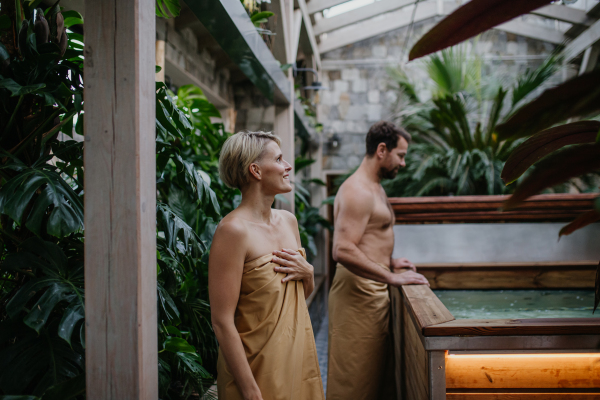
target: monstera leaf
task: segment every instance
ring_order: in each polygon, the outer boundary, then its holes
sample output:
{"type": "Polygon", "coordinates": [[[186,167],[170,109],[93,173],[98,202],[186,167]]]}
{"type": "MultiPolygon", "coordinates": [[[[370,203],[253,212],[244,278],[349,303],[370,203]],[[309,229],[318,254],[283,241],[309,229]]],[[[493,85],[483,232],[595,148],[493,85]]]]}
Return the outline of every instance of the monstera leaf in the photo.
{"type": "Polygon", "coordinates": [[[22,320],[25,324],[39,333],[49,320],[51,314],[60,303],[68,304],[58,325],[58,335],[71,345],[71,336],[76,326],[84,317],[83,286],[83,263],[70,265],[66,256],[57,245],[37,238],[30,238],[21,245],[23,251],[7,255],[2,265],[2,270],[15,271],[34,271],[36,276],[19,289],[7,304],[6,311],[12,319],[19,318],[24,311],[25,315],[22,320]]]}
{"type": "Polygon", "coordinates": [[[81,200],[71,187],[59,174],[45,165],[38,168],[30,168],[20,169],[20,173],[5,184],[0,191],[0,213],[8,215],[20,225],[24,223],[30,230],[39,235],[42,227],[45,222],[47,233],[57,237],[62,237],[83,228],[83,205],[81,200]],[[25,212],[35,195],[33,207],[25,220],[25,212]],[[49,210],[47,222],[44,221],[49,210]]]}
{"type": "Polygon", "coordinates": [[[200,256],[206,249],[204,244],[193,229],[172,211],[168,205],[158,202],[157,205],[157,220],[158,230],[163,232],[168,247],[174,251],[177,249],[177,240],[179,239],[183,245],[185,251],[200,256]]]}

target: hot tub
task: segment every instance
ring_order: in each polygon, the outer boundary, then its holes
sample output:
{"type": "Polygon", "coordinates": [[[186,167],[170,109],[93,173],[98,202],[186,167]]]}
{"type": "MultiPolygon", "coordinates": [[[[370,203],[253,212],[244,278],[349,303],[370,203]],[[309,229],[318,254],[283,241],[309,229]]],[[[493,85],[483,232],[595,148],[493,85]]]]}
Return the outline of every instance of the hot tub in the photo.
{"type": "Polygon", "coordinates": [[[408,400],[443,399],[463,400],[538,399],[600,399],[600,314],[592,314],[593,290],[552,290],[546,289],[530,290],[433,290],[425,286],[405,286],[401,290],[391,289],[396,361],[396,376],[400,398],[408,400]]]}

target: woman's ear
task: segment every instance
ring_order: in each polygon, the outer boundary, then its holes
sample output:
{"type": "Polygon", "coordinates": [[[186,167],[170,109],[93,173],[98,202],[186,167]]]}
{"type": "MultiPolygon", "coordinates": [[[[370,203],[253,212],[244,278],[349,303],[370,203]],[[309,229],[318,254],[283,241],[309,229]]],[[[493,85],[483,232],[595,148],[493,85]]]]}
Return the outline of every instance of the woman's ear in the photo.
{"type": "Polygon", "coordinates": [[[252,176],[258,180],[260,181],[262,178],[260,168],[257,163],[251,163],[249,167],[249,171],[251,175],[252,176]]]}

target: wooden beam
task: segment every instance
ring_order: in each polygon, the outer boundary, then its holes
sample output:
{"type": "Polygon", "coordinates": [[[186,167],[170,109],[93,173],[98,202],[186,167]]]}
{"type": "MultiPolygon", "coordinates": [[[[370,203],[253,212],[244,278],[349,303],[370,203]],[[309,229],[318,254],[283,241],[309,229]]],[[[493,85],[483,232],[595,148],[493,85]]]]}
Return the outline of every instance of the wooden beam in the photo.
{"type": "Polygon", "coordinates": [[[422,197],[416,198],[390,198],[389,200],[395,213],[397,224],[413,224],[439,222],[471,223],[476,222],[504,222],[509,221],[520,222],[535,221],[556,222],[573,220],[581,213],[592,209],[596,194],[550,194],[533,196],[513,211],[501,212],[502,203],[510,196],[501,195],[489,196],[422,197]]]}
{"type": "Polygon", "coordinates": [[[588,48],[594,45],[600,41],[600,19],[592,25],[569,43],[565,48],[563,52],[564,57],[566,62],[570,61],[582,53],[588,48]]]}
{"type": "Polygon", "coordinates": [[[499,25],[494,28],[494,29],[503,31],[521,36],[530,38],[558,45],[563,43],[566,39],[564,33],[559,31],[538,26],[521,20],[515,19],[499,25]]]}
{"type": "Polygon", "coordinates": [[[308,5],[308,13],[310,14],[314,14],[318,12],[349,1],[350,0],[312,0],[308,5]]]}
{"type": "Polygon", "coordinates": [[[594,69],[598,61],[600,54],[600,45],[596,45],[589,47],[585,50],[580,67],[579,72],[579,76],[585,73],[590,72],[594,69]]]}
{"type": "MultiPolygon", "coordinates": [[[[394,12],[375,20],[369,20],[356,24],[351,30],[347,29],[330,35],[318,45],[321,54],[354,43],[397,29],[407,26],[411,23],[412,17],[412,12],[406,12],[403,10],[398,12],[394,12]]],[[[416,23],[437,16],[437,5],[434,1],[433,2],[419,3],[415,15],[414,23],[416,23]]]]}
{"type": "Polygon", "coordinates": [[[478,290],[501,289],[593,289],[595,273],[599,262],[563,263],[563,266],[545,266],[540,263],[510,263],[461,265],[449,264],[417,264],[418,272],[424,275],[428,280],[432,289],[448,289],[457,290],[474,289],[478,290]]]}
{"type": "Polygon", "coordinates": [[[316,41],[315,34],[313,31],[313,27],[308,10],[307,5],[305,0],[297,0],[301,12],[304,25],[310,46],[310,51],[315,58],[316,65],[318,70],[322,69],[321,68],[321,61],[319,49],[316,41]]]}
{"type": "Polygon", "coordinates": [[[530,12],[531,14],[568,23],[588,26],[592,24],[593,20],[587,14],[585,10],[575,8],[562,5],[549,5],[530,12]]]}
{"type": "Polygon", "coordinates": [[[287,8],[285,4],[285,0],[272,0],[271,5],[273,11],[277,17],[277,22],[272,52],[275,59],[283,65],[291,62],[295,58],[290,48],[293,39],[290,36],[291,30],[289,25],[293,22],[287,15],[287,8]]]}
{"type": "Polygon", "coordinates": [[[86,366],[87,398],[91,400],[153,400],[158,399],[156,277],[155,92],[155,9],[153,0],[86,0],[85,57],[86,85],[85,94],[85,210],[86,366]]]}
{"type": "Polygon", "coordinates": [[[460,335],[483,336],[494,336],[537,335],[577,335],[600,334],[600,318],[537,318],[535,319],[459,319],[435,325],[423,327],[423,334],[426,336],[453,336],[460,335]]]}
{"type": "Polygon", "coordinates": [[[294,10],[293,23],[293,27],[291,43],[291,47],[292,61],[295,62],[297,58],[298,50],[300,39],[300,35],[302,27],[302,12],[298,9],[294,10]]]}
{"type": "Polygon", "coordinates": [[[352,10],[331,18],[323,18],[316,22],[314,26],[314,31],[315,35],[319,35],[328,32],[371,18],[378,15],[396,10],[408,5],[415,3],[415,0],[383,0],[352,10]]]}

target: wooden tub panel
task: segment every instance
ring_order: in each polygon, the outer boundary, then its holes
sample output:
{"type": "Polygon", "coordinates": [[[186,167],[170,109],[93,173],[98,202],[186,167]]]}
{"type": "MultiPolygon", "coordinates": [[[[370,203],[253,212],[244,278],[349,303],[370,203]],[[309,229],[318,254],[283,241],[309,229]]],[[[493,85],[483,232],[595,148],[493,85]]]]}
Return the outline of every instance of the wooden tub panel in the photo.
{"type": "Polygon", "coordinates": [[[449,393],[445,395],[447,400],[596,400],[600,399],[600,393],[500,393],[496,394],[490,393],[481,394],[477,393],[449,393]]]}
{"type": "Polygon", "coordinates": [[[403,316],[403,325],[404,329],[403,352],[404,358],[402,367],[404,371],[404,384],[406,388],[406,400],[429,400],[429,394],[428,356],[419,336],[419,334],[410,316],[410,311],[404,305],[403,316]]]}
{"type": "Polygon", "coordinates": [[[545,355],[528,354],[515,356],[499,355],[447,356],[446,361],[446,389],[468,388],[491,389],[519,388],[530,389],[553,389],[558,388],[579,389],[600,388],[600,354],[567,354],[545,355]]]}

